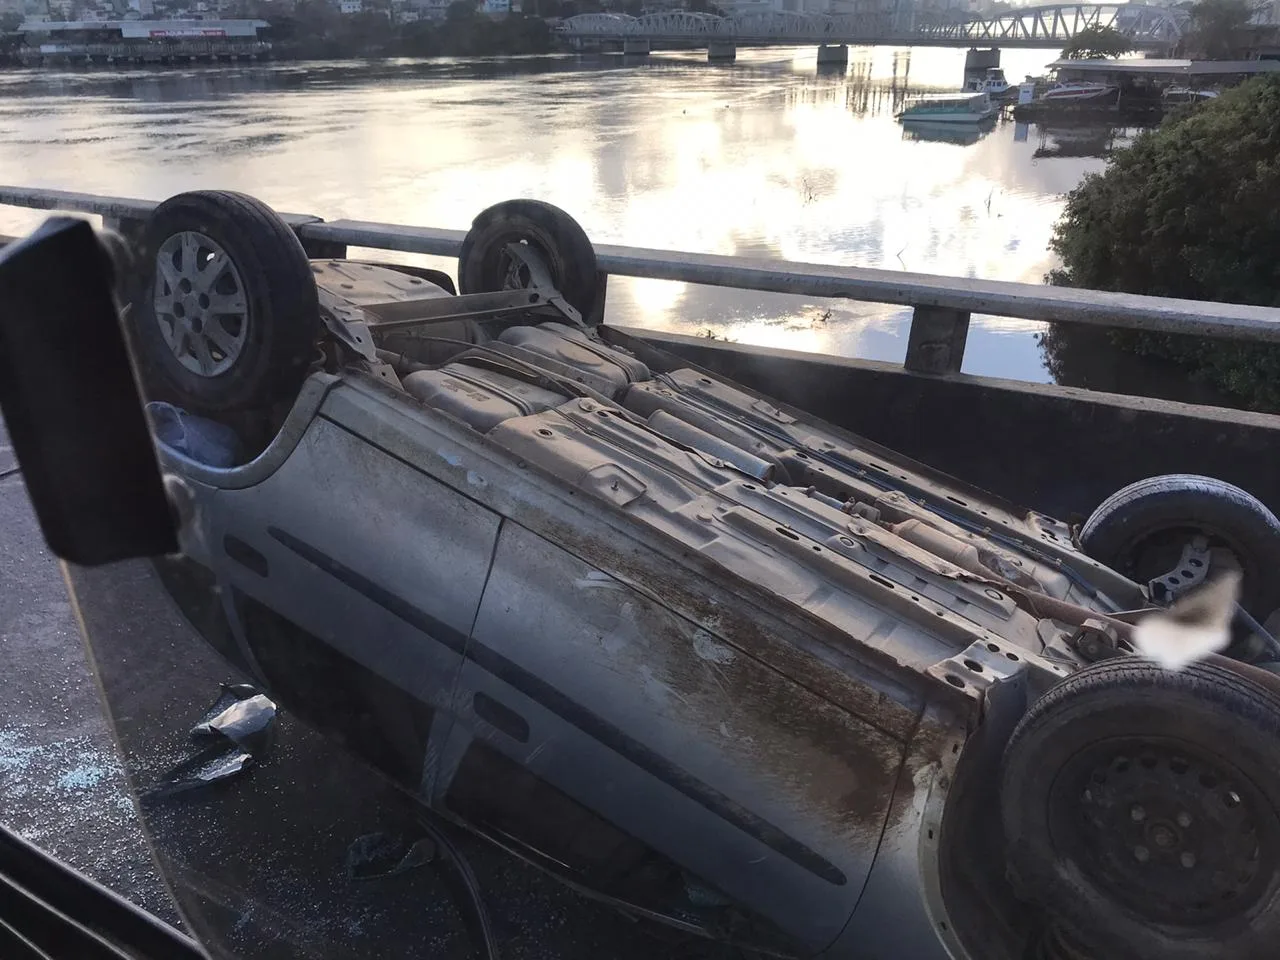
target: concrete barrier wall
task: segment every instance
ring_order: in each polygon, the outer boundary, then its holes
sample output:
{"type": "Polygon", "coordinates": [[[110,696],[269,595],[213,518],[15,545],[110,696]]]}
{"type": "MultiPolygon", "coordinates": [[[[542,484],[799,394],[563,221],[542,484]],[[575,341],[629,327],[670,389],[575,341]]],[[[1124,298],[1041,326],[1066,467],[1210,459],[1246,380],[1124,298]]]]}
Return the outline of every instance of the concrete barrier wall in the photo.
{"type": "Polygon", "coordinates": [[[1135,480],[1163,473],[1201,473],[1240,485],[1280,514],[1280,417],[1077,389],[959,375],[929,376],[907,372],[897,365],[743,345],[630,328],[618,328],[713,371],[1012,500],[1066,520],[1083,518],[1107,495],[1135,480]]]}

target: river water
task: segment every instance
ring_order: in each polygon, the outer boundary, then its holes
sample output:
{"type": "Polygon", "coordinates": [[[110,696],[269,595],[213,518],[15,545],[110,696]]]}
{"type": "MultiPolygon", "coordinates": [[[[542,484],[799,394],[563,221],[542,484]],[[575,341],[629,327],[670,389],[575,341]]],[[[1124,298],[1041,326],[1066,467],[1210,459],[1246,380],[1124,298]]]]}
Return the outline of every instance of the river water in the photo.
{"type": "MultiPolygon", "coordinates": [[[[1046,245],[1067,193],[1133,132],[1107,129],[1050,130],[1006,121],[968,138],[946,128],[905,133],[892,114],[907,92],[958,89],[962,78],[964,50],[853,48],[847,70],[817,71],[815,48],[742,50],[735,65],[708,65],[703,53],[661,53],[646,59],[566,56],[477,61],[458,60],[303,63],[159,70],[13,71],[0,74],[0,182],[157,199],[194,188],[231,188],[254,194],[281,211],[464,229],[486,205],[519,195],[547,200],[573,213],[597,242],[1037,282],[1053,264],[1046,245]]],[[[736,291],[656,281],[610,281],[609,321],[851,357],[902,360],[910,314],[905,308],[736,291]]],[[[1053,380],[1035,323],[977,316],[971,329],[965,371],[1035,381],[1053,380]]],[[[1055,52],[1005,51],[1002,64],[1011,80],[1042,71],[1055,52]]],[[[41,215],[0,207],[0,233],[29,229],[41,215]]]]}

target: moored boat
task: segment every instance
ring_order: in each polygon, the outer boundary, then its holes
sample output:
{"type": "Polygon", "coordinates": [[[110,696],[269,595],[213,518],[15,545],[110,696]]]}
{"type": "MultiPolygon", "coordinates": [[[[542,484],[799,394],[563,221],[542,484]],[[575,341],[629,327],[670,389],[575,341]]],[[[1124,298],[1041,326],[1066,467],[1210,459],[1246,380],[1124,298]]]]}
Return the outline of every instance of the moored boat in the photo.
{"type": "Polygon", "coordinates": [[[1164,103],[1177,103],[1200,102],[1217,98],[1219,93],[1213,90],[1201,90],[1180,86],[1170,86],[1163,90],[1161,96],[1164,103]]]}
{"type": "Polygon", "coordinates": [[[920,121],[957,123],[978,123],[994,116],[996,109],[987,93],[983,92],[964,92],[966,93],[921,95],[909,98],[897,117],[902,122],[920,121]]]}
{"type": "Polygon", "coordinates": [[[1035,99],[1040,102],[1095,102],[1115,96],[1118,92],[1118,87],[1110,84],[1088,81],[1060,81],[1035,99]]]}
{"type": "Polygon", "coordinates": [[[987,69],[985,76],[972,78],[965,85],[964,92],[981,92],[986,93],[994,99],[1015,95],[1018,89],[1008,82],[1002,69],[998,67],[992,67],[987,69]]]}

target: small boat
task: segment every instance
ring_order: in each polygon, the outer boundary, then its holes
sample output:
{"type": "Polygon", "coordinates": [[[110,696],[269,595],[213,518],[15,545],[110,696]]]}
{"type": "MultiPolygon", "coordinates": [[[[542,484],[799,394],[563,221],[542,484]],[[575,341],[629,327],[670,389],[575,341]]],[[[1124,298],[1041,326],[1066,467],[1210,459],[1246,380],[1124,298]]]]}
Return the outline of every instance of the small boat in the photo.
{"type": "Polygon", "coordinates": [[[965,92],[949,94],[932,94],[909,97],[897,118],[902,122],[919,121],[958,123],[977,123],[992,117],[997,111],[986,92],[965,92]]]}
{"type": "Polygon", "coordinates": [[[1200,90],[1183,87],[1172,86],[1165,88],[1162,92],[1162,100],[1169,103],[1178,103],[1201,102],[1217,98],[1220,93],[1212,90],[1200,90]]]}
{"type": "Polygon", "coordinates": [[[985,76],[969,80],[964,88],[966,92],[985,92],[994,99],[1012,95],[1017,92],[1017,88],[1008,82],[1002,69],[998,67],[992,67],[987,69],[985,76]]]}
{"type": "Polygon", "coordinates": [[[1114,95],[1119,91],[1116,86],[1092,81],[1062,81],[1044,92],[1036,101],[1043,102],[1094,102],[1114,95]]]}

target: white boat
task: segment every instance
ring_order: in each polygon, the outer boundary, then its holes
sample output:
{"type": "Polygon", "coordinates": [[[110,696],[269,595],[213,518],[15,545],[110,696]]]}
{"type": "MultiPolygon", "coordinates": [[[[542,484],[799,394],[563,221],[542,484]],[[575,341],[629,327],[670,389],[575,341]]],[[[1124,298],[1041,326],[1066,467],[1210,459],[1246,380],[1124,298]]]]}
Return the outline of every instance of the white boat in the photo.
{"type": "Polygon", "coordinates": [[[1220,93],[1212,90],[1198,90],[1185,87],[1170,86],[1162,91],[1162,99],[1170,103],[1201,102],[1217,98],[1220,93]]]}
{"type": "Polygon", "coordinates": [[[908,98],[897,119],[904,122],[919,121],[960,123],[977,123],[992,117],[997,111],[986,92],[963,92],[965,93],[920,95],[908,98]]]}
{"type": "Polygon", "coordinates": [[[1037,98],[1038,102],[1089,102],[1107,98],[1116,94],[1118,90],[1117,86],[1091,81],[1061,81],[1037,98]]]}
{"type": "Polygon", "coordinates": [[[997,67],[992,67],[987,69],[985,77],[970,79],[965,87],[965,92],[984,92],[995,98],[1011,95],[1016,89],[1007,80],[1001,68],[997,67]]]}

